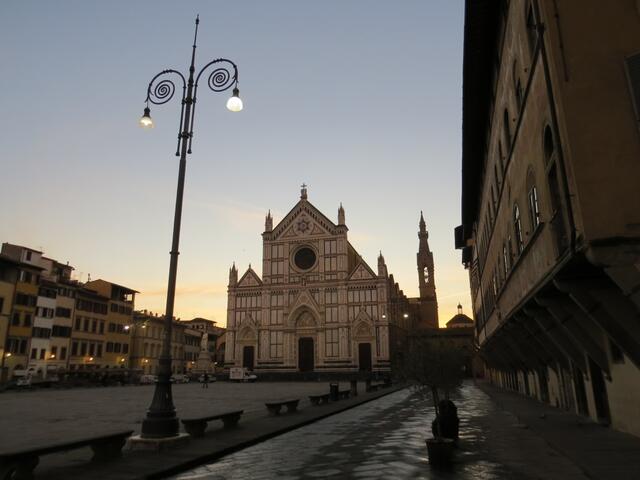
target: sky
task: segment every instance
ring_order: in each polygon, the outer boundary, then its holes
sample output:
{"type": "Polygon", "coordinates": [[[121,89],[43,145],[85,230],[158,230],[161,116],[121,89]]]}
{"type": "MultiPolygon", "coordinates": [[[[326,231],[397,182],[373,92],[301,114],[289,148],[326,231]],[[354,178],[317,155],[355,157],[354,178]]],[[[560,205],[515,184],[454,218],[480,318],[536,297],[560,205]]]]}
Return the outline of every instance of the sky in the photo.
{"type": "Polygon", "coordinates": [[[237,63],[244,110],[235,114],[225,109],[228,92],[215,93],[200,85],[194,130],[193,149],[187,164],[175,314],[182,318],[205,317],[226,324],[228,269],[234,260],[242,274],[250,262],[261,271],[263,219],[270,208],[276,225],[299,199],[301,183],[308,184],[309,201],[335,222],[340,201],[345,209],[350,242],[374,269],[381,249],[389,269],[407,296],[418,296],[417,260],[419,211],[424,211],[434,263],[441,326],[455,314],[458,301],[471,317],[468,276],[454,247],[453,228],[460,223],[461,124],[463,1],[442,0],[404,0],[400,2],[364,0],[180,1],[24,1],[0,2],[0,175],[0,240],[42,250],[49,257],[75,266],[75,279],[101,278],[139,290],[135,308],[164,312],[178,163],[175,153],[180,107],[178,98],[151,109],[156,128],[142,131],[138,126],[150,79],[169,67],[188,73],[195,16],[200,15],[196,69],[221,56],[237,63]]]}

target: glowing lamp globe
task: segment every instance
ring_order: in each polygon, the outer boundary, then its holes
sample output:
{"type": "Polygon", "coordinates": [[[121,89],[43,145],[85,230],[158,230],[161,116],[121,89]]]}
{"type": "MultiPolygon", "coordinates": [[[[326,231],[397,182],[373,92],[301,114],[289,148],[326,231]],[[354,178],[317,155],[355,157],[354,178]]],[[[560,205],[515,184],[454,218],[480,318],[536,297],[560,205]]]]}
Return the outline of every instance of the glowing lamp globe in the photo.
{"type": "Polygon", "coordinates": [[[240,112],[243,108],[243,103],[239,96],[239,89],[234,87],[232,97],[229,98],[226,105],[227,109],[233,112],[240,112]]]}
{"type": "Polygon", "coordinates": [[[139,123],[142,128],[147,129],[153,128],[154,125],[152,120],[150,116],[150,110],[148,107],[144,109],[144,113],[143,115],[140,119],[139,123]]]}

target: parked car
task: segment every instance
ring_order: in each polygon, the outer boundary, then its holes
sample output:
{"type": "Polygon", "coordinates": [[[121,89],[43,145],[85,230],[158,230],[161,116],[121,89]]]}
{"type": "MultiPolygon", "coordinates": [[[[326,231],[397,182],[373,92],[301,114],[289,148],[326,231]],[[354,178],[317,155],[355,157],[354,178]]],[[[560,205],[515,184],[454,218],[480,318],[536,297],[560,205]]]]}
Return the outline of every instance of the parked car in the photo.
{"type": "Polygon", "coordinates": [[[171,382],[174,383],[189,383],[190,379],[187,375],[183,374],[173,374],[171,377],[171,382]]]}
{"type": "Polygon", "coordinates": [[[158,380],[158,376],[154,375],[145,374],[140,377],[140,384],[155,384],[158,380]]]}
{"type": "Polygon", "coordinates": [[[30,375],[26,375],[17,378],[16,385],[18,387],[31,387],[32,385],[32,379],[30,375]]]}

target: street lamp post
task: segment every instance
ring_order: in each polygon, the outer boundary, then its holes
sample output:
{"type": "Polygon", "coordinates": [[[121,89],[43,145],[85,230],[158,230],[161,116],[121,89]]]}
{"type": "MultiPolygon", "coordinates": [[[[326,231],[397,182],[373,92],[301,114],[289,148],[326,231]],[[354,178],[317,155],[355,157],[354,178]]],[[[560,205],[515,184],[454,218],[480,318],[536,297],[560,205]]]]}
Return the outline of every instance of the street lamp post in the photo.
{"type": "Polygon", "coordinates": [[[180,157],[170,262],[165,315],[165,324],[161,355],[159,359],[158,377],[152,402],[142,423],[141,438],[166,438],[178,435],[179,424],[172,398],[171,377],[171,339],[178,259],[180,230],[187,154],[191,154],[191,145],[193,134],[193,126],[198,83],[203,73],[211,67],[215,67],[209,75],[207,81],[208,86],[215,92],[225,91],[233,87],[233,96],[227,101],[227,108],[232,111],[241,111],[243,102],[239,98],[237,66],[232,61],[222,58],[216,59],[208,63],[195,76],[195,57],[199,18],[195,22],[195,31],[188,80],[178,71],[172,69],[164,70],[151,79],[147,91],[146,106],[139,124],[144,128],[150,128],[154,126],[150,114],[149,102],[156,105],[166,104],[173,97],[176,87],[170,76],[177,76],[182,82],[181,114],[176,155],[180,157]]]}

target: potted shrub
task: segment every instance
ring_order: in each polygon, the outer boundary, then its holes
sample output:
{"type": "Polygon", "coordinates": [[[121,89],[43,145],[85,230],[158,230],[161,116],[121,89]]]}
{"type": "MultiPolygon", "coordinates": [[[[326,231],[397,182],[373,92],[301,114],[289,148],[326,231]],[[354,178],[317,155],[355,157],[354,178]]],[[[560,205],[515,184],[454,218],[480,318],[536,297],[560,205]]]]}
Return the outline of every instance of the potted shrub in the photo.
{"type": "Polygon", "coordinates": [[[426,439],[430,465],[438,466],[446,466],[452,463],[454,450],[458,435],[458,424],[457,409],[449,397],[453,390],[460,386],[464,377],[464,371],[465,359],[462,351],[454,345],[445,339],[426,334],[409,337],[407,361],[405,368],[405,376],[414,389],[432,400],[436,416],[432,424],[433,438],[426,439]]]}

